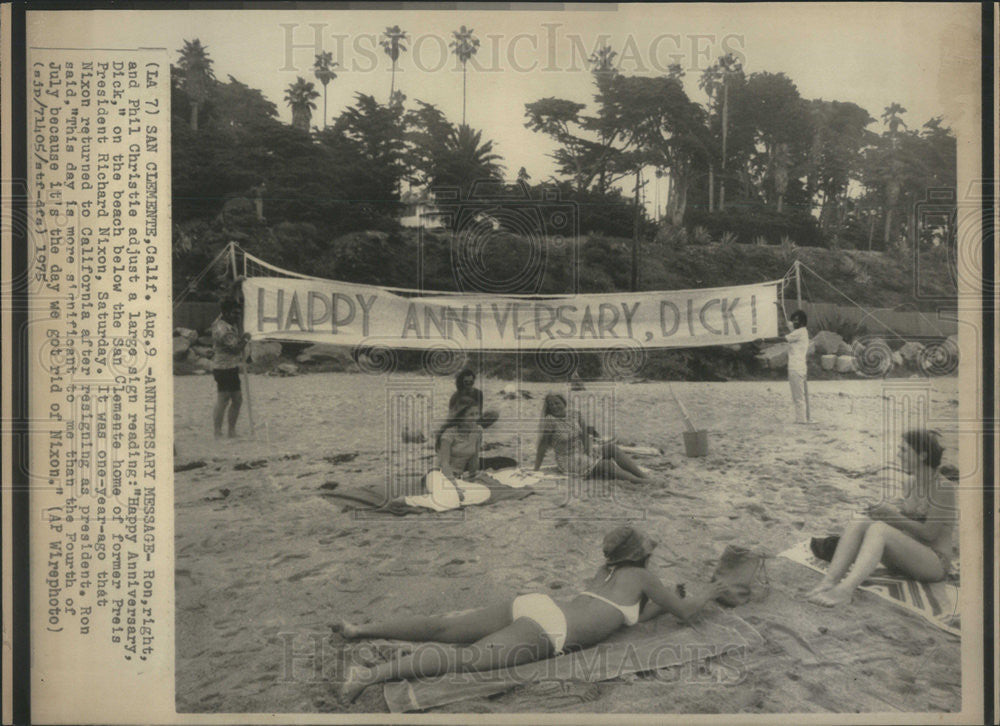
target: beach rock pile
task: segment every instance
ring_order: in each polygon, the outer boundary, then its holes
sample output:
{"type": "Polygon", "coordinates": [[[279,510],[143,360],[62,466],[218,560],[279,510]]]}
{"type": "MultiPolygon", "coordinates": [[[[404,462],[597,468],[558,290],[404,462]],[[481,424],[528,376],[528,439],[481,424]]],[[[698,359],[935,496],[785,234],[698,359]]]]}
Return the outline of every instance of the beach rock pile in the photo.
{"type": "MultiPolygon", "coordinates": [[[[957,337],[953,335],[939,342],[924,343],[917,341],[905,341],[894,350],[884,338],[865,336],[848,345],[838,333],[823,330],[817,333],[810,341],[808,356],[810,367],[816,374],[855,374],[868,377],[881,377],[891,375],[911,375],[915,374],[932,376],[953,374],[957,369],[959,352],[957,337]]],[[[788,343],[778,343],[764,346],[755,357],[762,369],[771,370],[786,369],[788,360],[788,343]]]]}

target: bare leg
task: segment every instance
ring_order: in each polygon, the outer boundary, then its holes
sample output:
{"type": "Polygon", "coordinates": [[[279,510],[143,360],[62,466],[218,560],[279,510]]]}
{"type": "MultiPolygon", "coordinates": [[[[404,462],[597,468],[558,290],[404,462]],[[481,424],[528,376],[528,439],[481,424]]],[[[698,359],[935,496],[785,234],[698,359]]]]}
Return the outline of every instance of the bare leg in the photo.
{"type": "Polygon", "coordinates": [[[236,434],[236,424],[242,402],[242,395],[241,391],[235,391],[231,393],[231,404],[229,409],[228,422],[228,437],[233,438],[236,434]]]}
{"type": "Polygon", "coordinates": [[[391,621],[355,625],[342,621],[332,627],[348,638],[389,638],[413,641],[429,641],[449,643],[470,643],[502,629],[511,623],[511,602],[507,602],[454,615],[409,617],[391,621]]]}
{"type": "Polygon", "coordinates": [[[882,562],[891,565],[917,580],[924,581],[935,581],[943,578],[944,573],[937,555],[928,547],[901,531],[884,522],[874,522],[868,527],[853,568],[848,576],[836,586],[816,596],[813,601],[826,606],[834,606],[849,602],[854,591],[882,562]]]}
{"type": "Polygon", "coordinates": [[[226,408],[229,403],[231,393],[220,391],[217,394],[217,399],[213,411],[214,436],[219,439],[222,435],[222,426],[226,408]]]}
{"type": "Polygon", "coordinates": [[[342,703],[350,703],[369,685],[397,679],[428,678],[451,672],[482,671],[522,664],[548,657],[552,652],[550,643],[537,624],[525,618],[521,618],[497,632],[492,633],[468,646],[422,646],[411,654],[371,668],[351,667],[346,674],[338,697],[342,703]]]}
{"type": "Polygon", "coordinates": [[[850,522],[840,539],[829,567],[826,573],[819,584],[805,595],[810,599],[819,593],[828,590],[837,584],[854,562],[858,554],[863,539],[867,529],[874,523],[866,518],[850,522]]]}
{"type": "Polygon", "coordinates": [[[648,476],[629,455],[624,452],[614,443],[608,443],[605,447],[603,453],[605,457],[613,461],[622,469],[642,479],[648,478],[648,476]]]}

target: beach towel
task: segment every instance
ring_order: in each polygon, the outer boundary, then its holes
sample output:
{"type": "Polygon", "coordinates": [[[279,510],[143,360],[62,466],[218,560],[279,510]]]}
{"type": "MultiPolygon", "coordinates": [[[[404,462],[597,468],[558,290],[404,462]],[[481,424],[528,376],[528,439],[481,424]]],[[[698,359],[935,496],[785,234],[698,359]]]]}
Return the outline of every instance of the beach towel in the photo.
{"type": "Polygon", "coordinates": [[[732,667],[734,683],[738,676],[737,665],[750,650],[764,642],[762,636],[746,622],[731,613],[715,610],[691,625],[681,625],[671,617],[659,617],[630,628],[623,628],[599,645],[560,656],[511,668],[485,672],[455,673],[436,678],[385,683],[384,696],[390,711],[396,713],[428,709],[468,699],[501,693],[517,685],[549,681],[568,682],[599,682],[623,677],[631,674],[658,670],[719,657],[720,667],[732,667]]]}
{"type": "MultiPolygon", "coordinates": [[[[426,483],[427,494],[403,497],[401,504],[411,508],[416,508],[439,512],[447,511],[474,505],[491,504],[508,499],[520,499],[530,495],[531,491],[518,491],[538,484],[552,475],[519,469],[506,469],[489,473],[499,486],[490,486],[482,483],[459,480],[457,487],[440,472],[436,470],[427,474],[426,483]],[[460,487],[464,497],[459,500],[458,491],[460,487]]],[[[394,513],[406,513],[399,511],[399,504],[396,504],[394,513]]]]}
{"type": "MultiPolygon", "coordinates": [[[[861,589],[872,593],[896,605],[919,615],[939,629],[960,637],[960,615],[958,611],[958,587],[947,582],[921,583],[893,573],[881,566],[861,585],[861,589]]],[[[825,573],[829,563],[820,560],[812,553],[809,540],[804,540],[779,555],[819,572],[825,573]]]]}

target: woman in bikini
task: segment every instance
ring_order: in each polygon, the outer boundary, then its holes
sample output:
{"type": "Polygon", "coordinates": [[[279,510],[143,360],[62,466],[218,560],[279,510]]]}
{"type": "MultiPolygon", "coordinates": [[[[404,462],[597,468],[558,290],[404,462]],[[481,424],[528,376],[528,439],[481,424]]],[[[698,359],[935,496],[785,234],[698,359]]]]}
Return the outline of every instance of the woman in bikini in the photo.
{"type": "Polygon", "coordinates": [[[943,580],[949,573],[956,508],[953,485],[939,472],[943,449],[936,432],[913,428],[903,434],[898,453],[903,471],[908,477],[903,486],[904,498],[895,505],[880,503],[869,508],[866,517],[851,522],[839,540],[828,570],[822,581],[805,596],[812,602],[830,607],[850,602],[854,590],[881,564],[918,581],[931,582],[943,580]]]}
{"type": "Polygon", "coordinates": [[[479,471],[483,429],[480,425],[480,409],[474,401],[460,401],[458,406],[450,411],[447,419],[436,435],[435,447],[438,454],[438,468],[428,473],[425,480],[425,487],[435,503],[442,509],[452,509],[461,504],[478,504],[490,499],[490,489],[487,485],[496,482],[486,474],[479,471]]]}
{"type": "Polygon", "coordinates": [[[577,412],[576,416],[568,416],[566,398],[560,394],[550,393],[544,398],[534,468],[539,470],[549,447],[554,451],[558,468],[561,472],[587,478],[619,479],[635,483],[645,483],[651,480],[649,474],[642,469],[614,443],[592,444],[591,436],[594,431],[586,425],[581,414],[577,412]]]}
{"type": "Polygon", "coordinates": [[[443,616],[420,616],[379,623],[356,625],[343,621],[333,627],[346,638],[385,638],[458,644],[444,649],[437,646],[372,667],[350,667],[340,691],[341,702],[352,702],[367,686],[390,680],[432,677],[455,671],[485,671],[539,660],[562,654],[566,648],[583,648],[599,643],[624,626],[631,626],[667,611],[685,622],[728,588],[722,583],[712,583],[700,597],[684,597],[665,585],[646,567],[656,543],[632,527],[622,526],[610,532],[603,541],[605,560],[592,579],[585,581],[588,589],[567,601],[557,602],[544,593],[525,594],[484,608],[443,616]]]}

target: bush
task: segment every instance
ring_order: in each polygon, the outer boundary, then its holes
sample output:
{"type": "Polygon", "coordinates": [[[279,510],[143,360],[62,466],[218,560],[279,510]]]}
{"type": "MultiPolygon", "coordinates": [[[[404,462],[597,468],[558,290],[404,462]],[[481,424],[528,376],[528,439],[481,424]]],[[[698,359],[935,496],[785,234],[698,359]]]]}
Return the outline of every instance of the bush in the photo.
{"type": "Polygon", "coordinates": [[[705,228],[713,238],[720,238],[727,232],[735,236],[735,241],[745,244],[752,244],[758,236],[764,238],[768,244],[779,244],[783,236],[795,240],[798,246],[826,247],[817,220],[807,212],[800,210],[786,211],[779,213],[772,209],[760,207],[731,207],[723,211],[709,212],[699,209],[691,210],[686,214],[685,225],[691,230],[701,227],[705,228]]]}

